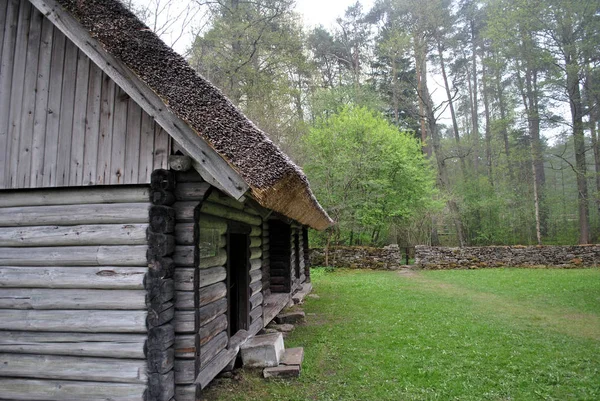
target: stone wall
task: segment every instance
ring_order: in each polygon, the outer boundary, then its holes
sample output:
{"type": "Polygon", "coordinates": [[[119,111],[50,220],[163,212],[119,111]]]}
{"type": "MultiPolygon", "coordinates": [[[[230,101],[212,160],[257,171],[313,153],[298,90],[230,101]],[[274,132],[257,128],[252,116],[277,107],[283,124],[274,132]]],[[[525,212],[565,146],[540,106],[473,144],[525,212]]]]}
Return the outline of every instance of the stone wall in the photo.
{"type": "Polygon", "coordinates": [[[417,246],[415,253],[415,264],[426,269],[479,268],[499,267],[503,266],[516,267],[526,267],[547,266],[568,268],[583,267],[594,267],[600,265],[600,245],[584,245],[582,246],[500,246],[455,248],[443,247],[417,246]]]}
{"type": "MultiPolygon", "coordinates": [[[[403,250],[396,245],[391,245],[384,248],[362,247],[340,247],[330,248],[329,253],[329,266],[335,267],[392,270],[398,269],[403,263],[403,250]]],[[[314,248],[310,250],[310,258],[312,266],[325,266],[325,253],[323,248],[314,248]]]]}

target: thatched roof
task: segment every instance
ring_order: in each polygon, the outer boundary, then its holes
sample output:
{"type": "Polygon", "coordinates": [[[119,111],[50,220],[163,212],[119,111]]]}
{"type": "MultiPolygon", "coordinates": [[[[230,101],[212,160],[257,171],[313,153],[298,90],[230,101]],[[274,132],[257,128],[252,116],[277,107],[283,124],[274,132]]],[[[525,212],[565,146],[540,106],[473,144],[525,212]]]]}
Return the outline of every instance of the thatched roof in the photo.
{"type": "Polygon", "coordinates": [[[324,229],[331,225],[332,221],[313,195],[306,177],[298,167],[217,88],[191,68],[184,58],[175,52],[133,14],[117,0],[56,0],[71,15],[103,46],[106,51],[123,63],[160,97],[171,112],[184,121],[218,153],[243,179],[249,187],[252,196],[264,207],[276,211],[301,223],[317,229],[324,229]]]}

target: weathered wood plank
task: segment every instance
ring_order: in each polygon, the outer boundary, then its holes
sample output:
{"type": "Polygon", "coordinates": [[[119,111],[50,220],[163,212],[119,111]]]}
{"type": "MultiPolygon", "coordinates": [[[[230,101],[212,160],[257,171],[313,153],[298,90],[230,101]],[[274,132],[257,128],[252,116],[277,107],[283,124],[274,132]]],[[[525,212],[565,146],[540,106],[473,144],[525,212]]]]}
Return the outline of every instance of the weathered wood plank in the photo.
{"type": "Polygon", "coordinates": [[[257,334],[258,332],[264,328],[263,319],[264,318],[260,318],[251,324],[251,325],[248,331],[252,336],[257,334]]]}
{"type": "Polygon", "coordinates": [[[33,142],[33,135],[35,120],[35,107],[37,92],[36,88],[38,73],[38,65],[40,46],[42,22],[43,16],[33,8],[30,18],[30,23],[27,41],[27,51],[25,69],[25,76],[23,90],[23,107],[21,111],[21,128],[18,152],[13,156],[18,158],[17,170],[15,172],[15,183],[17,188],[27,188],[30,186],[31,170],[31,154],[33,142]]]}
{"type": "Polygon", "coordinates": [[[35,206],[19,207],[10,207],[0,208],[0,226],[29,226],[87,224],[125,224],[144,223],[148,222],[148,216],[149,204],[145,203],[121,203],[117,204],[94,204],[72,205],[59,205],[40,207],[35,206]]]}
{"type": "Polygon", "coordinates": [[[146,243],[146,231],[149,224],[104,224],[100,225],[84,225],[70,226],[8,227],[0,228],[0,246],[12,247],[25,246],[65,246],[88,245],[141,245],[146,243]]]}
{"type": "Polygon", "coordinates": [[[251,310],[250,315],[250,322],[252,323],[256,322],[260,317],[261,319],[263,314],[263,310],[262,306],[259,306],[251,310]]]}
{"type": "Polygon", "coordinates": [[[202,200],[208,190],[211,186],[206,182],[183,182],[178,184],[174,192],[177,201],[198,201],[202,200]]]}
{"type": "Polygon", "coordinates": [[[200,345],[203,346],[210,341],[220,333],[226,330],[228,326],[228,319],[226,314],[222,314],[207,324],[201,327],[199,332],[200,340],[200,345]]]}
{"type": "Polygon", "coordinates": [[[73,116],[72,136],[69,178],[69,186],[79,186],[83,185],[84,176],[83,171],[84,161],[86,124],[87,114],[87,102],[89,85],[90,61],[80,50],[77,54],[77,64],[75,96],[73,116]]]}
{"type": "Polygon", "coordinates": [[[205,214],[200,214],[200,222],[199,220],[200,229],[211,229],[216,230],[220,234],[225,234],[227,230],[227,223],[224,219],[217,217],[205,214]]]}
{"type": "Polygon", "coordinates": [[[176,310],[174,316],[172,324],[173,324],[176,333],[179,334],[196,333],[196,311],[182,311],[176,310]]]}
{"type": "Polygon", "coordinates": [[[250,310],[252,310],[256,308],[261,305],[262,305],[263,301],[263,297],[262,293],[259,292],[250,298],[250,310]]]}
{"type": "Polygon", "coordinates": [[[116,86],[113,80],[104,74],[101,89],[101,96],[100,119],[99,128],[100,132],[98,144],[98,151],[96,159],[97,164],[96,169],[96,176],[95,181],[96,185],[104,185],[110,183],[110,178],[111,166],[110,162],[113,130],[113,118],[114,114],[116,86]]]}
{"type": "Polygon", "coordinates": [[[53,26],[49,20],[43,17],[42,26],[41,38],[36,88],[34,121],[32,146],[31,151],[31,172],[30,181],[31,187],[40,187],[43,185],[45,141],[46,137],[46,122],[48,111],[52,49],[53,37],[53,26]]]}
{"type": "Polygon", "coordinates": [[[143,334],[111,334],[38,332],[16,331],[4,331],[0,337],[0,352],[51,355],[81,356],[111,358],[145,359],[144,346],[147,336],[143,334]]]}
{"type": "Polygon", "coordinates": [[[244,208],[244,204],[235,199],[217,191],[213,191],[210,195],[206,200],[206,201],[233,208],[242,211],[244,208]]]}
{"type": "Polygon", "coordinates": [[[226,284],[222,282],[219,282],[200,289],[199,292],[199,301],[201,306],[209,304],[217,300],[226,296],[227,294],[227,288],[226,284]]]}
{"type": "Polygon", "coordinates": [[[63,332],[67,326],[70,332],[104,333],[146,333],[146,311],[88,311],[84,313],[78,310],[57,311],[35,310],[0,310],[0,330],[30,331],[42,331],[63,332]]]}
{"type": "Polygon", "coordinates": [[[60,118],[60,113],[62,90],[62,73],[65,61],[66,37],[55,28],[52,46],[51,66],[48,105],[46,120],[46,136],[44,154],[43,177],[43,187],[52,187],[56,186],[56,180],[58,152],[58,145],[60,118]]]}
{"type": "Polygon", "coordinates": [[[110,383],[75,381],[39,380],[34,380],[10,378],[0,378],[0,388],[2,391],[2,398],[13,400],[32,401],[30,400],[43,401],[59,400],[70,401],[95,401],[100,400],[123,401],[143,401],[146,388],[146,384],[118,383],[110,383]]]}
{"type": "Polygon", "coordinates": [[[108,203],[112,204],[117,203],[148,203],[149,197],[149,187],[143,186],[123,186],[121,187],[113,187],[109,189],[100,187],[82,188],[73,188],[57,190],[55,189],[41,189],[24,192],[22,191],[5,191],[0,198],[0,208],[63,205],[75,205],[108,203]]]}
{"type": "Polygon", "coordinates": [[[226,313],[228,303],[226,298],[222,298],[212,303],[206,305],[202,305],[199,310],[199,326],[201,327],[207,324],[218,316],[222,314],[226,313]]]}
{"type": "Polygon", "coordinates": [[[59,113],[60,115],[60,120],[58,138],[58,153],[56,173],[56,186],[69,186],[70,160],[72,140],[75,97],[77,60],[78,48],[73,42],[67,40],[65,54],[65,62],[63,72],[63,83],[61,100],[59,113]]]}
{"type": "Polygon", "coordinates": [[[254,296],[257,293],[261,291],[263,286],[261,281],[259,281],[254,283],[249,286],[251,291],[250,292],[250,297],[254,296]]]}
{"type": "MultiPolygon", "coordinates": [[[[156,124],[155,127],[154,138],[154,142],[153,165],[154,169],[168,169],[168,156],[170,153],[170,139],[169,135],[160,125],[156,124]]],[[[159,123],[161,122],[157,120],[159,123]]]]}
{"type": "Polygon", "coordinates": [[[176,246],[175,251],[173,255],[173,260],[175,264],[179,267],[194,267],[194,252],[195,248],[192,244],[191,246],[186,245],[181,246],[176,246]]]}
{"type": "Polygon", "coordinates": [[[0,309],[25,309],[48,310],[58,310],[62,309],[77,310],[142,310],[146,309],[145,297],[146,292],[142,290],[102,290],[80,289],[36,289],[20,288],[18,289],[3,289],[0,293],[0,309]]]}
{"type": "Polygon", "coordinates": [[[252,284],[261,281],[262,277],[262,271],[259,269],[258,269],[250,272],[250,284],[252,284]]]}
{"type": "MultiPolygon", "coordinates": [[[[200,366],[205,367],[219,352],[227,347],[228,341],[228,336],[226,331],[223,332],[215,336],[207,343],[201,347],[200,352],[200,366]]],[[[192,381],[196,378],[193,378],[192,380],[192,381]]]]}
{"type": "Polygon", "coordinates": [[[175,399],[178,401],[196,401],[197,395],[198,386],[194,384],[190,385],[177,385],[175,391],[175,399]]]}
{"type": "Polygon", "coordinates": [[[194,268],[176,268],[174,274],[174,280],[175,290],[180,291],[194,291],[195,286],[194,285],[195,275],[200,271],[194,268]]]}
{"type": "Polygon", "coordinates": [[[180,359],[176,360],[174,365],[175,377],[175,384],[192,384],[195,379],[195,360],[180,359]]]}
{"type": "Polygon", "coordinates": [[[202,205],[201,209],[202,213],[221,217],[227,219],[241,222],[257,226],[263,223],[260,217],[248,214],[242,211],[229,207],[206,201],[202,205]]]}
{"type": "Polygon", "coordinates": [[[138,183],[149,183],[151,179],[151,174],[153,170],[153,159],[154,137],[154,129],[155,124],[153,118],[145,112],[142,112],[141,130],[139,154],[139,160],[138,183]]]}
{"type": "Polygon", "coordinates": [[[250,247],[255,248],[255,247],[259,247],[262,245],[262,241],[261,237],[257,236],[253,237],[250,237],[250,247]]]}
{"type": "MultiPolygon", "coordinates": [[[[125,177],[125,160],[128,105],[129,96],[118,86],[115,93],[115,100],[113,122],[113,129],[111,153],[110,179],[110,185],[125,184],[124,175],[125,177]]],[[[137,162],[138,155],[136,152],[135,156],[131,155],[137,162]]]]}
{"type": "Polygon", "coordinates": [[[260,259],[262,255],[262,251],[261,248],[257,247],[258,248],[251,248],[250,251],[251,252],[250,259],[260,259]]]}
{"type": "Polygon", "coordinates": [[[196,357],[196,343],[197,335],[193,334],[187,335],[177,335],[175,338],[175,354],[176,358],[181,359],[192,359],[196,357]]]}
{"type": "Polygon", "coordinates": [[[0,354],[0,376],[9,377],[19,377],[49,379],[55,379],[109,382],[132,383],[146,383],[146,361],[119,359],[77,357],[12,354],[0,354]]]}
{"type": "Polygon", "coordinates": [[[233,349],[229,350],[223,350],[215,357],[201,369],[195,382],[197,384],[203,389],[225,368],[234,357],[236,357],[238,351],[233,349]]]}
{"type": "Polygon", "coordinates": [[[72,288],[130,290],[144,289],[144,277],[147,271],[147,267],[127,267],[111,266],[89,267],[58,267],[0,266],[0,288],[72,288]]]}
{"type": "Polygon", "coordinates": [[[250,272],[254,271],[255,270],[261,269],[262,265],[262,260],[260,259],[252,259],[250,262],[250,272]]]}
{"type": "Polygon", "coordinates": [[[199,205],[199,201],[178,201],[172,206],[175,210],[176,214],[176,218],[178,222],[194,222],[194,209],[199,205]]]}
{"type": "Polygon", "coordinates": [[[122,182],[126,184],[137,184],[138,182],[140,163],[141,126],[142,122],[142,109],[136,104],[134,100],[130,98],[128,102],[127,111],[126,131],[124,157],[125,155],[124,174],[122,182]]]}
{"type": "Polygon", "coordinates": [[[12,248],[5,247],[0,249],[0,266],[105,266],[109,265],[120,266],[143,266],[147,265],[147,260],[146,256],[147,246],[143,245],[133,245],[129,246],[82,246],[29,248],[25,249],[16,247],[12,248]]]}
{"type": "Polygon", "coordinates": [[[199,270],[199,286],[200,288],[208,286],[225,280],[227,276],[226,268],[221,266],[205,269],[199,270]]]}
{"type": "Polygon", "coordinates": [[[97,171],[98,147],[100,132],[100,121],[102,97],[101,89],[103,73],[94,63],[90,63],[89,70],[87,98],[86,110],[85,129],[83,166],[82,171],[82,181],[83,185],[91,185],[96,184],[97,176],[97,171]]]}
{"type": "Polygon", "coordinates": [[[12,79],[14,67],[14,48],[16,41],[20,0],[8,0],[6,7],[6,18],[3,26],[3,48],[2,57],[0,61],[0,162],[0,188],[10,188],[10,182],[6,173],[9,169],[10,163],[9,145],[10,113],[12,87],[13,81],[12,79]]]}

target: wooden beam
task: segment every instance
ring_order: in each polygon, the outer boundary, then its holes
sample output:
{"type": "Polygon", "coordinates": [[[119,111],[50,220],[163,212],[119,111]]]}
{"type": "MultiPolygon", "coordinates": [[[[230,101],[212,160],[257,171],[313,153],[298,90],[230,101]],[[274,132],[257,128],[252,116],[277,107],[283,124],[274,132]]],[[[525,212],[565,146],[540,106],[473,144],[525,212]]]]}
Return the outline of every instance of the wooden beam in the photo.
{"type": "Polygon", "coordinates": [[[244,181],[222,157],[184,121],[171,112],[160,97],[123,63],[105,50],[101,44],[91,36],[89,32],[54,0],[31,0],[34,6],[51,21],[115,82],[168,132],[194,160],[193,166],[206,181],[238,200],[248,190],[248,186],[244,181]]]}
{"type": "Polygon", "coordinates": [[[129,246],[83,246],[61,247],[46,247],[26,248],[12,247],[0,248],[0,266],[105,266],[109,265],[120,266],[147,266],[147,261],[146,256],[147,246],[143,245],[133,245],[129,246]]]}
{"type": "Polygon", "coordinates": [[[147,379],[146,374],[146,360],[136,360],[80,357],[15,354],[0,354],[0,376],[7,377],[26,377],[40,379],[78,380],[85,381],[132,383],[145,384],[147,379]]]}
{"type": "Polygon", "coordinates": [[[87,311],[83,313],[79,310],[0,310],[0,330],[38,331],[62,332],[67,328],[72,332],[99,333],[145,333],[147,312],[143,311],[87,311]]]}
{"type": "Polygon", "coordinates": [[[34,400],[45,401],[57,400],[84,401],[96,401],[101,399],[105,399],[119,401],[143,401],[146,388],[146,384],[118,383],[111,383],[76,381],[42,380],[7,378],[0,378],[0,389],[2,389],[2,398],[13,400],[26,401],[34,400]]]}
{"type": "Polygon", "coordinates": [[[48,206],[55,205],[73,205],[111,203],[141,203],[148,202],[149,196],[149,190],[148,186],[121,186],[117,187],[112,187],[108,191],[106,187],[94,187],[72,188],[59,190],[53,189],[42,189],[26,191],[3,191],[0,201],[0,207],[48,206]]]}
{"type": "Polygon", "coordinates": [[[124,290],[70,289],[38,289],[20,288],[18,289],[3,289],[0,293],[0,309],[16,309],[59,310],[63,309],[74,310],[145,310],[145,298],[146,292],[142,290],[124,290]]]}
{"type": "Polygon", "coordinates": [[[29,354],[79,356],[111,358],[145,359],[144,346],[147,336],[143,334],[112,334],[43,332],[13,331],[3,331],[0,337],[0,352],[29,354]]]}
{"type": "Polygon", "coordinates": [[[198,384],[203,389],[226,367],[233,358],[237,355],[238,351],[231,349],[224,349],[211,361],[204,366],[200,371],[194,383],[198,384]]]}
{"type": "Polygon", "coordinates": [[[221,217],[225,219],[237,221],[251,225],[258,226],[262,224],[262,220],[259,216],[255,216],[233,208],[214,203],[208,202],[204,202],[200,211],[204,214],[208,214],[221,217]]]}

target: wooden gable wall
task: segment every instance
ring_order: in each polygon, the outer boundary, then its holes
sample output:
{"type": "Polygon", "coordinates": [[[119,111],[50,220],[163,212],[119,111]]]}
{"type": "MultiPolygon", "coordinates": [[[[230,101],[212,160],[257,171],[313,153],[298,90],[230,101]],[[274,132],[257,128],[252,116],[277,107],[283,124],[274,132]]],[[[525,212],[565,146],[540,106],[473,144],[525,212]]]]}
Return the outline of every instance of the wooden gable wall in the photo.
{"type": "Polygon", "coordinates": [[[29,2],[20,0],[0,0],[0,189],[149,183],[151,171],[158,168],[166,168],[170,142],[168,134],[121,89],[29,2]]]}

